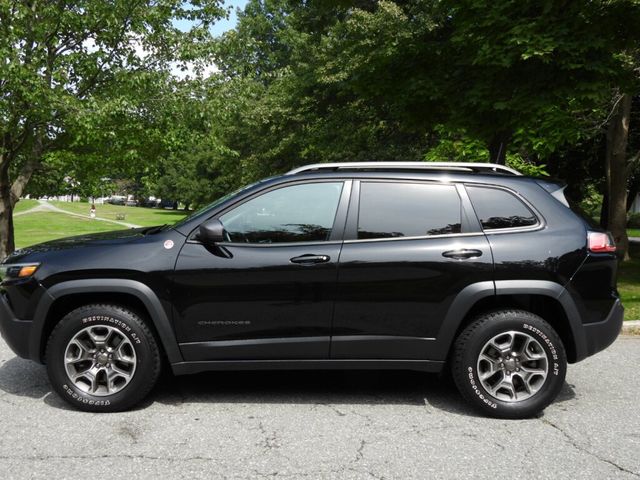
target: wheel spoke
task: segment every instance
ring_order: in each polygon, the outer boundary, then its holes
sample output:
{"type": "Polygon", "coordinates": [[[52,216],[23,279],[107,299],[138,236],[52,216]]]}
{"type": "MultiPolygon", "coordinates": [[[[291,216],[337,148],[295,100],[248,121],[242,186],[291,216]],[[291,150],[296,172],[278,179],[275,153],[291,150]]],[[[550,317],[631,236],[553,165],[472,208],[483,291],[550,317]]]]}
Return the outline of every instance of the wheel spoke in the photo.
{"type": "Polygon", "coordinates": [[[104,337],[100,336],[97,332],[96,334],[96,328],[101,328],[99,327],[89,327],[86,332],[89,337],[94,344],[96,348],[101,348],[104,344],[104,337]]]}
{"type": "Polygon", "coordinates": [[[529,382],[531,376],[527,374],[528,375],[524,375],[520,374],[523,372],[518,372],[516,375],[522,380],[522,384],[528,395],[531,395],[533,392],[531,385],[529,382]]]}
{"type": "Polygon", "coordinates": [[[528,367],[523,364],[520,368],[522,372],[526,372],[529,376],[537,374],[541,375],[545,375],[546,371],[544,368],[534,368],[528,367]]]}
{"type": "Polygon", "coordinates": [[[73,339],[69,344],[66,350],[66,357],[68,361],[77,362],[89,360],[92,358],[93,349],[88,348],[84,343],[79,340],[73,339]]]}
{"type": "Polygon", "coordinates": [[[507,333],[499,335],[495,337],[490,341],[490,345],[498,351],[498,352],[503,353],[510,352],[513,348],[515,337],[514,332],[507,332],[507,333]],[[503,341],[497,344],[497,340],[501,340],[503,341]],[[505,343],[505,338],[508,338],[505,343]]]}
{"type": "Polygon", "coordinates": [[[544,352],[536,341],[532,338],[528,338],[524,344],[521,353],[527,360],[531,360],[533,361],[546,358],[546,356],[544,352]],[[531,351],[537,348],[541,349],[537,352],[531,351]]]}
{"type": "Polygon", "coordinates": [[[491,393],[495,396],[501,391],[507,390],[511,399],[516,400],[517,398],[516,391],[513,384],[511,376],[505,375],[501,381],[494,387],[491,393]]]}
{"type": "MultiPolygon", "coordinates": [[[[485,380],[493,376],[501,368],[499,368],[495,359],[485,354],[481,354],[480,359],[483,362],[482,365],[488,365],[489,369],[481,370],[479,366],[478,371],[481,380],[485,380]]],[[[482,364],[479,361],[479,365],[482,364]]]]}
{"type": "Polygon", "coordinates": [[[123,363],[131,365],[135,362],[135,357],[122,350],[128,350],[133,351],[131,345],[127,344],[121,343],[119,347],[116,350],[113,355],[115,360],[123,363]]]}
{"type": "Polygon", "coordinates": [[[118,333],[113,329],[110,329],[106,335],[103,342],[105,347],[109,348],[113,339],[118,337],[118,333]]]}
{"type": "Polygon", "coordinates": [[[126,379],[130,379],[131,377],[131,372],[121,368],[115,364],[111,364],[110,370],[108,374],[110,378],[117,377],[122,377],[126,379]]]}
{"type": "Polygon", "coordinates": [[[70,378],[77,384],[80,383],[85,384],[83,383],[89,383],[87,390],[88,393],[95,393],[98,388],[97,375],[97,368],[93,367],[81,372],[80,372],[70,378]],[[80,381],[85,380],[85,382],[80,381]]]}

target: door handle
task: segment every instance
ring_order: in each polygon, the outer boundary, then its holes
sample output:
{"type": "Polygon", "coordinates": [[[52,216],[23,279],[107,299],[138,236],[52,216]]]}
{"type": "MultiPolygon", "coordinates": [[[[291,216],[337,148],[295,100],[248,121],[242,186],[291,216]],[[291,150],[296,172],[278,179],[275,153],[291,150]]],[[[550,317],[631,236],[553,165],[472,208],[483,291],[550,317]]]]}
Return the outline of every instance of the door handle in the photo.
{"type": "Polygon", "coordinates": [[[452,250],[443,252],[442,255],[445,257],[451,258],[459,260],[473,258],[482,256],[482,251],[475,249],[459,249],[457,250],[452,250]]]}
{"type": "Polygon", "coordinates": [[[291,258],[290,261],[292,263],[304,265],[310,265],[329,262],[331,258],[327,255],[304,254],[306,255],[303,255],[291,258]]]}

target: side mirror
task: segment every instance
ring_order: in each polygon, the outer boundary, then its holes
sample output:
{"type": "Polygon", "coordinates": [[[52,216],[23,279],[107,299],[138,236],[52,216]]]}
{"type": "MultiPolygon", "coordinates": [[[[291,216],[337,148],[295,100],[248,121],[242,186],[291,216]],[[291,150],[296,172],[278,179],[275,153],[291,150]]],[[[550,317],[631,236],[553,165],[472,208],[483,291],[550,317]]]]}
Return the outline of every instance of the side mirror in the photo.
{"type": "Polygon", "coordinates": [[[220,220],[216,219],[210,219],[200,225],[199,229],[198,238],[201,242],[208,244],[212,244],[224,241],[224,227],[220,220]]]}

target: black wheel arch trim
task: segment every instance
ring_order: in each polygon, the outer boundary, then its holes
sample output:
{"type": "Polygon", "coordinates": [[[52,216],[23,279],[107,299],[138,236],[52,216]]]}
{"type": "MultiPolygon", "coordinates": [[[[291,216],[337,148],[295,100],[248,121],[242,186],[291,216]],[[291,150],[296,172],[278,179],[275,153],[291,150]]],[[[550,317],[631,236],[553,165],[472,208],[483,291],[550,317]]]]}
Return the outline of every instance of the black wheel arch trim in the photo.
{"type": "Polygon", "coordinates": [[[552,281],[538,280],[502,280],[494,282],[490,281],[480,282],[469,285],[459,292],[452,304],[441,326],[433,352],[430,356],[435,360],[445,360],[460,326],[463,320],[476,303],[486,297],[495,296],[517,295],[517,294],[546,296],[558,301],[562,307],[568,320],[576,353],[575,362],[580,361],[588,356],[586,334],[578,310],[568,291],[561,285],[552,281]]]}
{"type": "Polygon", "coordinates": [[[66,296],[84,293],[116,293],[133,295],[143,303],[158,334],[160,341],[170,363],[184,362],[180,351],[172,324],[157,296],[150,287],[138,281],[127,279],[84,279],[62,282],[49,288],[38,304],[34,316],[32,334],[29,341],[29,357],[42,364],[42,354],[41,349],[45,324],[51,307],[55,301],[66,296]]]}

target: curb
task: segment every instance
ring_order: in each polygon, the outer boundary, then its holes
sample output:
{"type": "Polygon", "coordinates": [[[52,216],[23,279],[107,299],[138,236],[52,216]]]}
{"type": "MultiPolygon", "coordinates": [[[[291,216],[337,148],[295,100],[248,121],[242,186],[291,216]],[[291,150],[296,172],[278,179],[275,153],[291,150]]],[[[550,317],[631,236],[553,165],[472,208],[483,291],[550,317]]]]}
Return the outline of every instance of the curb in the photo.
{"type": "Polygon", "coordinates": [[[621,334],[626,335],[640,335],[640,320],[636,320],[634,321],[624,321],[622,327],[621,334]]]}

